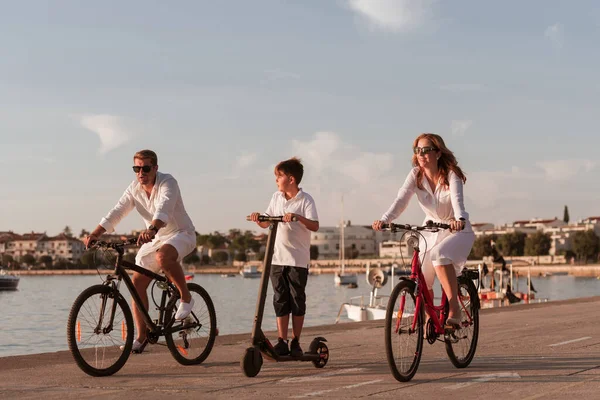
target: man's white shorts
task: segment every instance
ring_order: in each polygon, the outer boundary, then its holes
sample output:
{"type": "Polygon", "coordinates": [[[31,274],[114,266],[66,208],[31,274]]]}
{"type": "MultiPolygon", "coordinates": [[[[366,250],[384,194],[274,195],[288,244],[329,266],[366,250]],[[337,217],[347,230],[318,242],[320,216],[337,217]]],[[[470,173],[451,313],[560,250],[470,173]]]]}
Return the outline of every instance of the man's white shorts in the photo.
{"type": "Polygon", "coordinates": [[[196,240],[195,233],[185,232],[178,232],[173,235],[166,237],[155,238],[152,242],[146,243],[141,246],[136,256],[136,264],[140,266],[156,273],[160,273],[160,268],[156,256],[157,251],[164,245],[168,244],[172,246],[177,250],[178,256],[177,262],[180,262],[186,256],[191,253],[196,246],[196,240]]]}

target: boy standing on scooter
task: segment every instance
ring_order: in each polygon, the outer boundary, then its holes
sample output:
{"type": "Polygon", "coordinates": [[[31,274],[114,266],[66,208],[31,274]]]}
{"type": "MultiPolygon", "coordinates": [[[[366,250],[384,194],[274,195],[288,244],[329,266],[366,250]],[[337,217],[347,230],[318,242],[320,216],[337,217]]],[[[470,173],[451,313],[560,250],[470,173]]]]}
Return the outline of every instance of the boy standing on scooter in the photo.
{"type": "MultiPolygon", "coordinates": [[[[310,263],[310,232],[316,232],[319,228],[317,210],[313,198],[299,187],[303,174],[303,164],[295,157],[278,163],[274,170],[278,191],[274,193],[265,214],[272,216],[283,216],[283,223],[279,226],[275,242],[271,273],[270,277],[274,291],[273,302],[276,315],[279,338],[274,348],[278,355],[284,356],[290,354],[294,357],[302,356],[303,352],[299,344],[306,308],[306,298],[305,291],[308,275],[308,267],[310,263]],[[293,338],[288,349],[288,329],[290,312],[292,316],[293,338]]],[[[251,213],[251,219],[264,229],[269,226],[269,222],[258,222],[259,213],[251,213]]]]}

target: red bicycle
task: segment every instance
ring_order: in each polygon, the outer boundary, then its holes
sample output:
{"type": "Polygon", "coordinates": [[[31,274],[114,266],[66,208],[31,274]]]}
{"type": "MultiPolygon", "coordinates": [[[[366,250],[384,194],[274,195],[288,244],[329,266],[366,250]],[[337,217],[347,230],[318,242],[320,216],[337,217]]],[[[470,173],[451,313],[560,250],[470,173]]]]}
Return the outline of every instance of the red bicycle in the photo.
{"type": "Polygon", "coordinates": [[[431,345],[439,340],[444,342],[448,356],[455,367],[464,368],[470,364],[476,352],[479,330],[479,300],[476,287],[472,280],[479,280],[478,271],[464,269],[458,278],[459,298],[459,305],[461,309],[461,320],[460,327],[448,328],[445,323],[448,315],[448,299],[442,289],[442,300],[439,306],[435,305],[422,273],[420,260],[419,237],[425,239],[420,232],[424,230],[436,232],[440,229],[450,229],[449,225],[429,222],[424,226],[419,226],[396,224],[384,224],[383,228],[393,232],[405,231],[402,240],[408,234],[407,242],[414,250],[410,277],[400,277],[401,281],[396,285],[390,296],[386,312],[385,331],[385,342],[387,359],[393,376],[399,381],[405,382],[411,380],[417,371],[421,358],[424,339],[431,345]],[[425,309],[429,317],[425,324],[425,309]]]}

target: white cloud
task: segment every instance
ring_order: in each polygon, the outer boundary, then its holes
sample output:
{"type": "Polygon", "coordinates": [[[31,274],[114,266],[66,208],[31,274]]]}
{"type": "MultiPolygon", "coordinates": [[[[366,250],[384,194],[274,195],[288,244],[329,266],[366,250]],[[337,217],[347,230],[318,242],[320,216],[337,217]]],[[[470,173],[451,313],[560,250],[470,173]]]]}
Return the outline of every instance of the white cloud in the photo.
{"type": "Polygon", "coordinates": [[[236,162],[236,167],[239,168],[246,168],[254,164],[257,158],[257,154],[255,153],[248,153],[248,152],[238,156],[236,162]]]}
{"type": "Polygon", "coordinates": [[[414,30],[432,19],[432,6],[438,0],[348,0],[348,4],[351,9],[363,18],[367,20],[372,27],[393,32],[407,31],[414,30]]]}
{"type": "Polygon", "coordinates": [[[484,90],[484,86],[480,84],[472,84],[464,83],[462,84],[448,84],[440,86],[440,90],[456,92],[460,92],[479,91],[484,90]]]}
{"type": "Polygon", "coordinates": [[[6,165],[25,163],[31,163],[36,164],[34,163],[55,164],[57,159],[50,157],[46,157],[31,155],[27,155],[25,156],[14,156],[4,157],[0,158],[0,164],[8,164],[6,165]]]}
{"type": "Polygon", "coordinates": [[[453,135],[458,136],[463,136],[468,129],[472,126],[473,122],[472,120],[453,120],[451,124],[451,131],[453,135]]]}
{"type": "Polygon", "coordinates": [[[534,194],[527,190],[528,183],[532,181],[539,181],[539,176],[522,171],[517,167],[513,166],[509,172],[503,171],[478,171],[470,173],[467,170],[467,183],[465,186],[465,197],[469,199],[476,207],[485,211],[490,211],[496,208],[500,205],[509,204],[514,200],[528,200],[534,194]]]}
{"type": "Polygon", "coordinates": [[[278,69],[271,69],[269,70],[265,70],[264,72],[266,76],[261,82],[263,84],[281,80],[288,80],[292,79],[295,80],[300,79],[300,75],[296,73],[282,70],[278,69]]]}
{"type": "Polygon", "coordinates": [[[253,152],[246,151],[236,157],[230,174],[231,175],[225,176],[225,179],[233,179],[231,180],[239,179],[244,172],[250,167],[255,164],[258,157],[257,153],[253,152]]]}
{"type": "Polygon", "coordinates": [[[80,117],[80,122],[83,127],[97,134],[101,142],[102,143],[98,153],[103,154],[121,146],[129,141],[133,136],[124,126],[124,121],[122,117],[105,114],[99,115],[84,115],[80,117]]]}
{"type": "Polygon", "coordinates": [[[577,205],[578,209],[585,210],[583,215],[597,214],[597,204],[589,200],[595,196],[593,189],[589,187],[589,177],[579,176],[583,173],[589,173],[597,166],[596,162],[589,160],[557,160],[551,161],[534,162],[530,167],[521,168],[514,166],[508,171],[500,170],[467,172],[467,182],[464,190],[467,210],[470,214],[472,222],[510,222],[520,219],[526,219],[535,217],[550,218],[562,215],[563,204],[577,205]]]}
{"type": "Polygon", "coordinates": [[[293,148],[297,155],[306,161],[307,165],[321,177],[330,178],[334,181],[344,180],[354,184],[366,184],[373,179],[391,170],[393,159],[391,153],[375,153],[362,151],[359,147],[344,143],[336,133],[328,132],[317,132],[312,140],[305,142],[293,140],[293,148]]]}
{"type": "Polygon", "coordinates": [[[537,162],[536,165],[542,169],[543,169],[545,177],[548,181],[566,181],[576,176],[581,172],[590,172],[596,165],[595,161],[584,159],[572,159],[570,160],[558,160],[537,162]]]}
{"type": "Polygon", "coordinates": [[[561,23],[557,23],[546,28],[544,35],[550,40],[555,47],[559,49],[563,47],[564,43],[564,27],[561,23]]]}
{"type": "Polygon", "coordinates": [[[353,219],[358,223],[367,223],[381,216],[393,201],[395,195],[410,169],[410,148],[407,149],[406,158],[401,160],[405,162],[406,167],[399,172],[394,167],[396,155],[386,152],[376,152],[364,151],[359,147],[345,142],[341,136],[333,132],[318,132],[308,141],[293,140],[292,145],[293,154],[301,159],[305,169],[305,177],[302,182],[307,191],[315,197],[319,214],[322,219],[322,226],[329,226],[338,222],[341,215],[340,205],[342,194],[344,198],[344,219],[353,219]]]}

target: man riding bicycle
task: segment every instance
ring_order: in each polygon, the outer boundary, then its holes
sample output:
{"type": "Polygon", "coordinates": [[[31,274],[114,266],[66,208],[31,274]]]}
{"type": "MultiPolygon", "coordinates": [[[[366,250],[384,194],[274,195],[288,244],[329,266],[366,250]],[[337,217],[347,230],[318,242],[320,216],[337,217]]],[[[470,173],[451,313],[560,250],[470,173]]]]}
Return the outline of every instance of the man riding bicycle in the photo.
{"type": "MultiPolygon", "coordinates": [[[[187,317],[191,311],[194,302],[188,289],[180,262],[185,256],[192,252],[196,245],[195,228],[185,209],[177,181],[169,174],[158,172],[157,154],[149,149],[136,152],[133,158],[134,164],[133,168],[137,179],[130,184],[116,205],[84,241],[87,248],[105,232],[113,232],[115,227],[131,210],[136,209],[144,221],[146,228],[138,237],[138,245],[142,245],[136,257],[136,264],[157,273],[162,270],[175,285],[179,291],[181,300],[174,319],[181,320],[187,317]]],[[[141,352],[146,345],[146,324],[134,303],[133,312],[137,330],[137,337],[133,344],[132,352],[141,352]]],[[[132,280],[146,310],[148,309],[147,289],[152,279],[134,271],[132,280]]]]}

